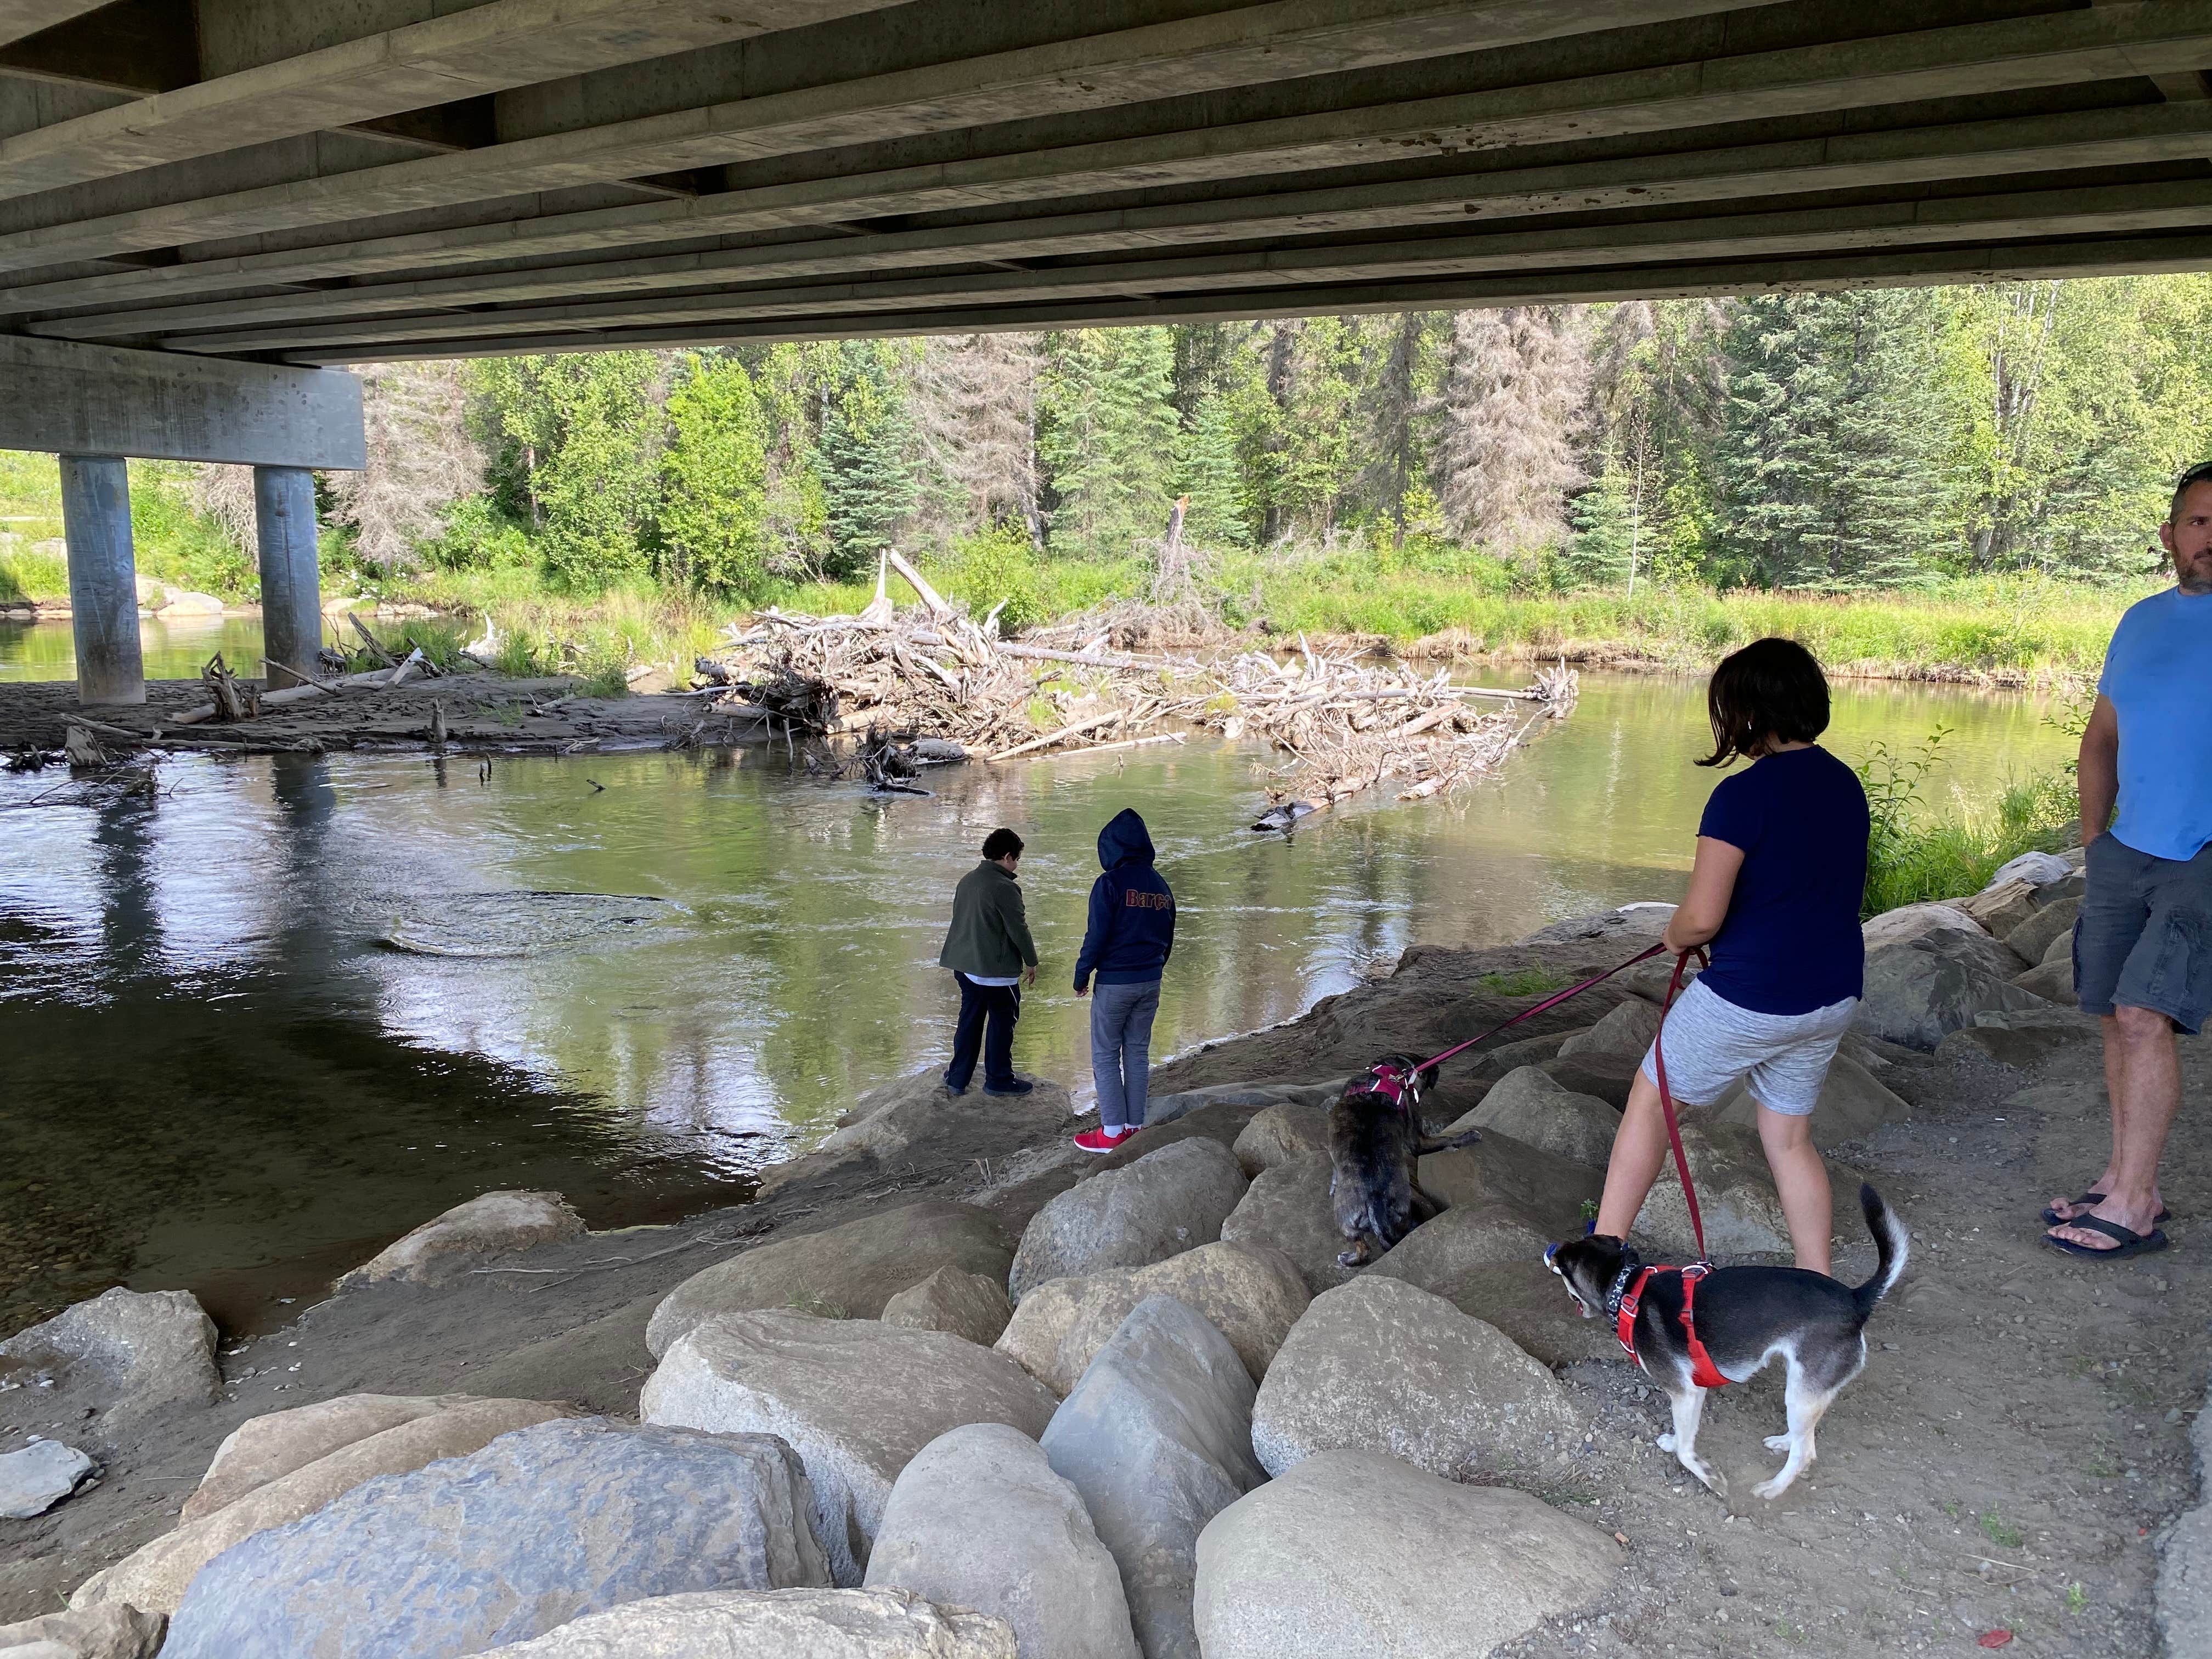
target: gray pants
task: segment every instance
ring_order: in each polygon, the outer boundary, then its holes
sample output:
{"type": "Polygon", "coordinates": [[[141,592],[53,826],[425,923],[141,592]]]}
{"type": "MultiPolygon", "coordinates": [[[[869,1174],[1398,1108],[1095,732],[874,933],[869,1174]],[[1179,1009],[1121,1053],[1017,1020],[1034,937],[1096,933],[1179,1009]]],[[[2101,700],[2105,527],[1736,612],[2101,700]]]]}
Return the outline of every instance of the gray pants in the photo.
{"type": "Polygon", "coordinates": [[[1157,980],[1139,983],[1093,985],[1091,1029],[1093,1076],[1102,1123],[1109,1128],[1143,1126],[1147,1105],[1149,1041],[1160,997],[1160,982],[1157,980]]]}

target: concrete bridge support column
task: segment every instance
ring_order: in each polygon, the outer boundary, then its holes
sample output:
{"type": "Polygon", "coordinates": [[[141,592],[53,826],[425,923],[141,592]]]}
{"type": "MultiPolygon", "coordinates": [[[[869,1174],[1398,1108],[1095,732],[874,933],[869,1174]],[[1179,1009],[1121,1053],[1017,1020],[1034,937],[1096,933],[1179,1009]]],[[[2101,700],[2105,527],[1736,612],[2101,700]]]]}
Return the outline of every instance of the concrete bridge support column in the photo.
{"type": "Polygon", "coordinates": [[[267,683],[272,690],[302,684],[301,678],[277,664],[313,675],[321,638],[316,508],[313,472],[306,468],[264,465],[254,467],[257,535],[264,637],[264,653],[270,663],[267,683]]]}
{"type": "Polygon", "coordinates": [[[79,696],[82,704],[142,704],[145,702],[126,466],[120,457],[64,454],[59,460],[79,696]]]}

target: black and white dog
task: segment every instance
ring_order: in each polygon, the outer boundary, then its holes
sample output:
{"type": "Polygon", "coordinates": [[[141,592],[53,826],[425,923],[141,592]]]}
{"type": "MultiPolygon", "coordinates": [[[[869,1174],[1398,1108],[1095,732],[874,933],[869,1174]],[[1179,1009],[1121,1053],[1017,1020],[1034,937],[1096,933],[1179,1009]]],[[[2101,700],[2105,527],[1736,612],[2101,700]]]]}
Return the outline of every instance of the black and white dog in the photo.
{"type": "Polygon", "coordinates": [[[1349,1247],[1338,1259],[1342,1267],[1363,1267],[1397,1243],[1411,1228],[1439,1214],[1444,1206],[1419,1185],[1417,1160],[1431,1152],[1474,1144],[1481,1137],[1474,1130],[1449,1139],[1430,1136],[1419,1119],[1419,1096],[1437,1081],[1436,1067],[1417,1071],[1413,1057],[1391,1054],[1347,1082],[1330,1112],[1331,1193],[1334,1218],[1349,1247]]]}
{"type": "Polygon", "coordinates": [[[1585,1318],[1602,1311],[1620,1322],[1621,1340],[1671,1401],[1674,1432],[1657,1442],[1716,1494],[1726,1498],[1726,1479],[1697,1454],[1696,1443],[1707,1387],[1747,1379],[1778,1357],[1787,1361],[1787,1433],[1765,1438],[1767,1449],[1789,1453],[1783,1468],[1753,1491],[1769,1501],[1781,1496],[1816,1456],[1815,1431],[1837,1395],[1862,1371],[1867,1355],[1863,1328],[1906,1267],[1910,1243],[1905,1228],[1871,1185],[1862,1185],[1861,1203],[1879,1254],[1876,1271],[1855,1289],[1826,1275],[1794,1268],[1744,1266],[1708,1270],[1687,1286],[1680,1270],[1647,1269],[1636,1251],[1615,1237],[1597,1236],[1556,1244],[1547,1252],[1547,1263],[1560,1277],[1585,1318]],[[1621,1318],[1625,1297],[1634,1311],[1621,1318]],[[1700,1359],[1713,1369],[1700,1376],[1700,1359]]]}

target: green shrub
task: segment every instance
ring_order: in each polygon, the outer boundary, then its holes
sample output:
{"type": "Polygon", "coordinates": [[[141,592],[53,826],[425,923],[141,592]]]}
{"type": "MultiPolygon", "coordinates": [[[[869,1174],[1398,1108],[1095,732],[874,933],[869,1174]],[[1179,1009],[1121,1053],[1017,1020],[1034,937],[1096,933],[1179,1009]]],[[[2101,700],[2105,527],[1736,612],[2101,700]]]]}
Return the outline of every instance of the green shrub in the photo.
{"type": "Polygon", "coordinates": [[[971,615],[980,619],[999,605],[1000,632],[1007,634],[1048,619],[1040,563],[1025,532],[1013,526],[1002,524],[977,535],[957,540],[948,581],[948,596],[965,602],[971,615]]]}
{"type": "Polygon", "coordinates": [[[1936,764],[1948,730],[1940,726],[1916,749],[1895,751],[1877,741],[1857,769],[1868,795],[1870,817],[1868,876],[1862,914],[1869,917],[1906,904],[1968,896],[1982,890],[1999,866],[2028,850],[2057,851],[2071,841],[2078,818],[2078,801],[2072,777],[2062,769],[2009,784],[1993,802],[1965,803],[1953,814],[1929,818],[1925,812],[1921,787],[1936,764]]]}

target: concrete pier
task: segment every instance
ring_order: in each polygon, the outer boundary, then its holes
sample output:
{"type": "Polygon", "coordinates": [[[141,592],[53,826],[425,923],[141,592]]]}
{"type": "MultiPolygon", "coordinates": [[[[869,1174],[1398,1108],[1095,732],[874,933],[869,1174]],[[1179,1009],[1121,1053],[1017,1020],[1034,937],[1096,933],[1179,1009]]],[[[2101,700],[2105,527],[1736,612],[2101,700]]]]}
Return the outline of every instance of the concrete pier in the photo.
{"type": "Polygon", "coordinates": [[[125,460],[117,457],[63,455],[59,459],[79,696],[83,704],[137,704],[145,702],[125,460]]]}
{"type": "MultiPolygon", "coordinates": [[[[271,665],[285,665],[313,675],[321,638],[316,509],[313,472],[304,468],[259,465],[254,468],[257,535],[264,640],[264,653],[271,665]]],[[[273,689],[303,684],[301,677],[274,665],[266,669],[268,684],[273,689]]]]}

